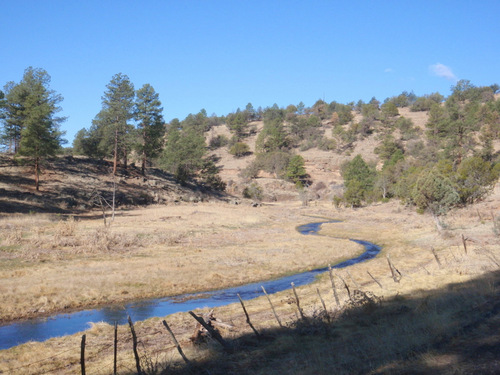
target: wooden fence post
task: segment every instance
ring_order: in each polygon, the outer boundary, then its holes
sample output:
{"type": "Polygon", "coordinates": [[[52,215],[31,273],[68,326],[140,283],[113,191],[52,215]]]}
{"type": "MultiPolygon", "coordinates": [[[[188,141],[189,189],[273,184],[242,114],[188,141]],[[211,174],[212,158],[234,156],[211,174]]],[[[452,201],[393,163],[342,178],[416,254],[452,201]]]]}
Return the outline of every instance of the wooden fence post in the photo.
{"type": "Polygon", "coordinates": [[[329,264],[328,266],[329,274],[331,282],[334,295],[335,300],[338,308],[339,306],[340,308],[340,303],[336,288],[333,275],[332,267],[329,264]]]}
{"type": "Polygon", "coordinates": [[[244,312],[246,316],[246,320],[248,324],[251,328],[257,337],[258,338],[260,338],[260,334],[258,332],[252,324],[250,320],[250,318],[248,314],[242,299],[241,298],[240,294],[238,293],[237,295],[238,297],[244,312]]]}
{"type": "Polygon", "coordinates": [[[81,356],[80,360],[81,368],[81,374],[84,375],[86,374],[85,369],[85,347],[86,337],[85,333],[82,337],[81,342],[81,356]]]}
{"type": "Polygon", "coordinates": [[[189,361],[183,352],[171,329],[170,328],[167,323],[166,320],[163,320],[163,324],[172,337],[173,341],[176,346],[178,351],[185,362],[185,363],[189,365],[190,363],[189,361]]]}
{"type": "Polygon", "coordinates": [[[348,294],[348,298],[352,300],[351,295],[349,287],[345,281],[340,275],[341,274],[337,274],[338,278],[339,277],[343,283],[346,290],[348,294]]]}
{"type": "Polygon", "coordinates": [[[394,282],[399,283],[402,275],[401,274],[393,265],[391,261],[390,260],[389,255],[386,256],[388,263],[389,267],[391,271],[392,279],[393,277],[394,282]]]}
{"type": "Polygon", "coordinates": [[[431,246],[431,250],[437,263],[440,269],[442,266],[442,265],[438,256],[437,255],[437,254],[434,248],[432,247],[431,246]]]}
{"type": "Polygon", "coordinates": [[[348,270],[346,268],[346,272],[351,280],[352,280],[358,290],[361,290],[361,287],[360,286],[352,276],[348,270]]]}
{"type": "Polygon", "coordinates": [[[265,289],[264,286],[261,286],[261,287],[269,302],[272,310],[276,319],[278,323],[281,328],[283,327],[281,322],[270,299],[270,298],[265,289]]]}
{"type": "Polygon", "coordinates": [[[381,283],[368,271],[367,270],[368,275],[376,282],[381,289],[383,289],[383,287],[381,283]]]}
{"type": "Polygon", "coordinates": [[[295,285],[292,281],[291,285],[293,289],[293,290],[296,300],[297,307],[299,312],[302,319],[306,319],[305,318],[304,314],[300,306],[300,302],[296,291],[295,285]]]}
{"type": "Polygon", "coordinates": [[[324,309],[327,320],[330,324],[330,315],[328,313],[328,309],[327,311],[326,305],[320,293],[319,288],[316,288],[318,296],[319,296],[321,302],[324,309]]]}
{"type": "Polygon", "coordinates": [[[230,353],[232,352],[232,348],[212,326],[206,323],[204,319],[199,317],[194,313],[191,311],[189,311],[189,314],[199,323],[210,333],[211,337],[218,341],[224,349],[226,352],[230,353]]]}
{"type": "Polygon", "coordinates": [[[116,375],[117,373],[117,351],[118,337],[117,332],[118,334],[118,326],[116,321],[115,320],[114,329],[114,355],[113,374],[116,375]]]}
{"type": "Polygon", "coordinates": [[[133,350],[136,363],[136,367],[137,369],[138,375],[142,375],[142,372],[140,364],[140,358],[137,349],[137,338],[133,324],[130,316],[128,316],[128,322],[131,330],[133,342],[133,350]]]}

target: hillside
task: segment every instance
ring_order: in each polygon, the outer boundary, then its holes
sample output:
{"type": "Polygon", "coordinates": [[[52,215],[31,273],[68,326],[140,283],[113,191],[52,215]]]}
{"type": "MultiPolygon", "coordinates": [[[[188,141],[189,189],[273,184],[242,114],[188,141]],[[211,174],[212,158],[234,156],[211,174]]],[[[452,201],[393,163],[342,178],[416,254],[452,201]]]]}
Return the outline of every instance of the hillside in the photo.
{"type": "MultiPolygon", "coordinates": [[[[304,157],[306,170],[312,181],[310,199],[326,199],[331,200],[334,194],[342,191],[343,180],[340,171],[342,164],[352,159],[355,155],[359,154],[366,160],[378,164],[379,158],[374,151],[380,142],[379,134],[375,133],[364,139],[357,140],[353,149],[348,152],[340,153],[332,151],[325,151],[315,148],[304,151],[297,149],[293,151],[304,157]],[[320,189],[316,189],[319,184],[320,189]]],[[[238,158],[230,154],[227,147],[222,147],[210,153],[217,158],[221,176],[228,184],[228,192],[240,196],[245,186],[249,184],[249,180],[241,176],[241,172],[255,159],[256,141],[263,127],[263,121],[250,122],[250,127],[256,128],[256,132],[242,140],[249,146],[251,154],[238,158]]],[[[293,183],[278,179],[271,174],[261,171],[258,178],[253,181],[262,187],[265,193],[265,200],[272,201],[279,201],[291,199],[298,199],[299,194],[293,183]]],[[[408,107],[399,109],[400,116],[410,119],[420,129],[424,130],[428,117],[428,112],[412,112],[408,107]]],[[[226,124],[221,124],[205,133],[207,141],[220,135],[231,138],[231,132],[226,124]]],[[[322,121],[322,128],[325,138],[332,139],[332,127],[329,121],[322,121]]],[[[353,113],[354,122],[359,122],[362,118],[361,114],[353,113]]]]}
{"type": "MultiPolygon", "coordinates": [[[[251,184],[257,184],[262,190],[262,201],[269,202],[296,200],[308,201],[321,200],[331,201],[334,196],[341,196],[343,192],[343,179],[340,171],[343,164],[360,155],[369,163],[381,170],[383,161],[376,151],[383,141],[384,131],[379,121],[374,122],[374,131],[364,135],[358,135],[347,150],[324,150],[318,147],[292,147],[289,154],[299,154],[304,158],[306,171],[308,175],[308,189],[300,192],[293,183],[261,169],[256,178],[243,177],[242,172],[256,160],[256,146],[257,140],[264,127],[264,121],[254,121],[247,124],[252,131],[241,140],[248,145],[250,152],[240,158],[229,153],[229,145],[207,150],[210,156],[216,161],[220,176],[227,185],[225,194],[221,194],[208,190],[194,181],[183,185],[179,184],[171,174],[156,168],[149,168],[146,177],[142,176],[139,168],[132,163],[127,170],[120,169],[116,178],[116,206],[140,206],[173,202],[242,197],[244,189],[251,184]]],[[[42,186],[39,192],[34,190],[30,167],[23,167],[6,155],[0,155],[0,211],[6,213],[48,212],[55,213],[68,213],[83,212],[100,206],[96,199],[97,194],[112,202],[113,180],[111,176],[112,165],[110,161],[103,161],[81,156],[64,156],[48,160],[42,169],[42,186]]],[[[409,107],[401,107],[396,118],[410,120],[416,130],[417,137],[406,140],[400,133],[399,129],[391,130],[392,135],[401,148],[411,154],[411,149],[418,148],[418,142],[423,139],[429,117],[429,111],[411,111],[409,107]]],[[[229,139],[234,135],[226,122],[211,127],[205,134],[206,145],[219,136],[229,139]]],[[[334,141],[333,130],[334,126],[329,119],[324,119],[317,130],[324,139],[334,141]]],[[[365,116],[353,110],[351,122],[341,128],[347,129],[363,122],[365,116]]],[[[499,154],[500,140],[493,138],[493,152],[499,154]]],[[[293,129],[287,128],[288,133],[293,137],[293,129]]]]}
{"type": "MultiPolygon", "coordinates": [[[[0,213],[23,213],[38,212],[66,214],[72,214],[85,212],[91,209],[100,209],[99,195],[111,204],[113,195],[112,163],[108,161],[101,161],[83,157],[75,157],[67,156],[50,159],[46,162],[42,170],[40,192],[34,189],[33,176],[30,167],[20,165],[11,157],[4,155],[0,155],[0,213]]],[[[173,202],[193,202],[216,198],[223,198],[225,195],[208,191],[194,184],[180,185],[170,174],[158,169],[150,168],[146,177],[142,176],[139,168],[132,165],[126,170],[120,169],[116,177],[116,207],[121,208],[173,202]]]]}

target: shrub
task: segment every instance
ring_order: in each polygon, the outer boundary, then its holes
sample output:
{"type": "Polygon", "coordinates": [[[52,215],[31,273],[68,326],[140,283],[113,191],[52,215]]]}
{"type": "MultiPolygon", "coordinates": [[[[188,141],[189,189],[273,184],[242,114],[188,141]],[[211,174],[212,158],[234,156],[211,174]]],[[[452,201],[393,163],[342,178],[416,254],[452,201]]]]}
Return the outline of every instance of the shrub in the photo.
{"type": "Polygon", "coordinates": [[[223,147],[229,144],[229,138],[224,135],[217,135],[216,137],[212,137],[209,142],[209,147],[212,149],[216,149],[222,147],[223,147]]]}
{"type": "Polygon", "coordinates": [[[336,149],[337,147],[337,142],[333,139],[329,139],[324,137],[318,141],[318,148],[323,151],[332,151],[336,149]]]}
{"type": "Polygon", "coordinates": [[[248,186],[243,190],[243,197],[254,200],[261,201],[263,196],[262,189],[259,185],[254,182],[248,186]]]}
{"type": "Polygon", "coordinates": [[[250,148],[249,147],[246,143],[242,142],[237,142],[230,148],[229,153],[235,156],[236,157],[242,157],[246,155],[250,152],[250,148]]]}

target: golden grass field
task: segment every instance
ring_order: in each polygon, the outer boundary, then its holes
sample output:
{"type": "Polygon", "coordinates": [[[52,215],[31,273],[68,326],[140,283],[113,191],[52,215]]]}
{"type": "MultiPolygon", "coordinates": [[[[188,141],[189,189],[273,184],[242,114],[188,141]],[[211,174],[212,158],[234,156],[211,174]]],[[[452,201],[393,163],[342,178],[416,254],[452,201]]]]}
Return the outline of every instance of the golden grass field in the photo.
{"type": "MultiPolygon", "coordinates": [[[[365,353],[370,359],[382,342],[388,351],[377,355],[387,359],[380,364],[374,358],[372,368],[387,369],[376,373],[399,373],[401,358],[388,356],[387,352],[415,350],[400,343],[412,336],[422,345],[441,326],[443,338],[458,311],[465,294],[473,306],[482,306],[487,297],[498,292],[498,284],[491,275],[499,268],[500,247],[494,219],[498,217],[499,191],[479,205],[452,212],[446,220],[448,229],[439,235],[430,216],[418,214],[396,202],[374,205],[360,209],[336,209],[330,204],[317,202],[305,207],[296,202],[269,204],[258,207],[220,203],[181,204],[120,211],[109,228],[105,228],[99,214],[70,218],[41,215],[6,216],[0,220],[1,248],[0,289],[3,299],[0,309],[2,321],[145,297],[164,296],[224,287],[262,280],[331,264],[360,253],[362,248],[347,238],[368,240],[384,247],[377,259],[345,269],[335,271],[350,287],[372,293],[387,301],[388,312],[402,300],[411,312],[425,311],[426,321],[409,324],[407,319],[397,326],[408,325],[407,329],[395,332],[365,321],[371,315],[352,312],[353,320],[346,319],[335,306],[329,277],[324,275],[311,285],[297,288],[306,316],[318,316],[322,309],[316,289],[339,320],[329,331],[335,337],[324,342],[312,328],[299,327],[297,310],[292,293],[287,291],[271,296],[281,320],[300,333],[298,337],[276,333],[277,323],[264,297],[246,302],[247,309],[257,330],[267,330],[275,342],[271,345],[247,344],[251,333],[239,304],[216,308],[215,316],[235,326],[234,330],[222,332],[223,336],[241,346],[242,351],[230,356],[222,354],[213,342],[201,347],[191,345],[189,339],[196,323],[186,312],[170,315],[167,319],[187,356],[212,373],[281,373],[290,367],[290,373],[327,373],[324,350],[316,345],[340,351],[341,342],[361,343],[360,335],[373,338],[362,342],[371,353],[365,353]],[[320,236],[303,236],[296,231],[295,226],[324,218],[341,219],[340,223],[324,224],[320,236]],[[399,283],[392,281],[386,255],[403,275],[399,283]],[[452,284],[468,286],[467,293],[448,295],[452,284]],[[445,311],[432,295],[450,299],[445,305],[455,310],[445,311]],[[440,268],[432,255],[432,246],[443,263],[440,268]],[[462,235],[467,238],[468,253],[463,252],[462,235]],[[382,284],[382,289],[372,280],[367,270],[382,284]]],[[[0,373],[79,373],[80,333],[71,336],[51,339],[43,343],[29,343],[0,352],[0,373]]],[[[153,318],[136,324],[144,363],[152,366],[166,363],[174,373],[184,373],[181,360],[161,323],[162,318],[153,318]]],[[[100,322],[87,331],[87,373],[112,373],[112,326],[100,322]]],[[[122,325],[120,331],[119,360],[121,374],[133,374],[135,368],[128,328],[122,325]]],[[[414,364],[450,367],[454,364],[468,373],[458,357],[439,353],[425,352],[409,361],[414,364]]],[[[337,373],[368,373],[353,362],[352,353],[343,353],[337,373]]],[[[347,294],[336,276],[343,307],[349,305],[347,294]]],[[[392,320],[380,310],[386,320],[392,320]]]]}

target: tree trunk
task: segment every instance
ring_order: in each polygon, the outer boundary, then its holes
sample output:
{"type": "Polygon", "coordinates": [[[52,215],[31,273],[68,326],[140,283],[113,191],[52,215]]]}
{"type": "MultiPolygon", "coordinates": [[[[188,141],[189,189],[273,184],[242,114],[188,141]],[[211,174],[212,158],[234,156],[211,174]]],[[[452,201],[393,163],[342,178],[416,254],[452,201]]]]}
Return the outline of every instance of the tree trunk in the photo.
{"type": "Polygon", "coordinates": [[[39,159],[37,156],[35,159],[35,185],[36,191],[39,191],[39,159]]]}
{"type": "Polygon", "coordinates": [[[145,170],[147,158],[146,153],[146,147],[147,137],[145,127],[143,130],[143,141],[142,160],[142,166],[141,164],[142,175],[145,176],[145,170]]]}
{"type": "Polygon", "coordinates": [[[115,129],[115,140],[114,151],[113,170],[113,175],[116,175],[118,159],[118,129],[115,129]]]}
{"type": "Polygon", "coordinates": [[[146,160],[146,155],[145,151],[143,151],[142,156],[142,162],[141,167],[142,175],[145,176],[146,160]]]}
{"type": "Polygon", "coordinates": [[[432,215],[435,222],[436,227],[439,233],[441,233],[443,229],[443,226],[438,216],[434,214],[432,215]]]}
{"type": "Polygon", "coordinates": [[[123,167],[126,171],[128,167],[127,151],[124,147],[123,152],[123,167]]]}

